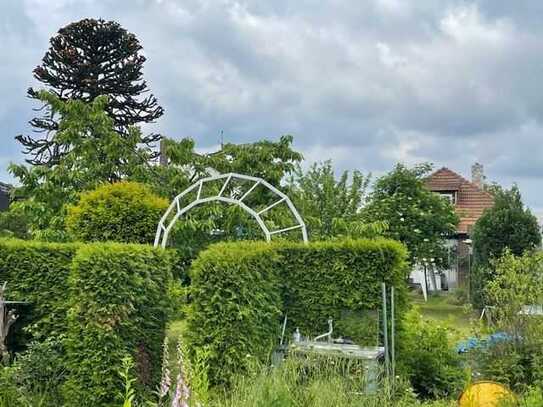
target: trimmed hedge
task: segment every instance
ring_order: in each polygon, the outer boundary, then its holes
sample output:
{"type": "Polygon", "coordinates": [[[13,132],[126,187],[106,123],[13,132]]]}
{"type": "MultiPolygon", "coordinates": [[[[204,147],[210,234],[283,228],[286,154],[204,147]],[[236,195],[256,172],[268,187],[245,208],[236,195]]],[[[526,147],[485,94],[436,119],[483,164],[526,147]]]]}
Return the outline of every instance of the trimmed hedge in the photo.
{"type": "Polygon", "coordinates": [[[60,336],[66,332],[66,315],[68,308],[68,278],[72,259],[79,246],[75,244],[67,244],[45,243],[33,241],[7,240],[0,240],[0,282],[8,281],[7,292],[10,300],[25,301],[31,303],[20,311],[20,317],[16,325],[25,326],[25,332],[16,329],[16,336],[10,346],[18,350],[25,346],[31,338],[38,340],[60,336]]]}
{"type": "Polygon", "coordinates": [[[351,240],[320,242],[305,244],[285,244],[277,248],[282,260],[277,266],[280,270],[285,287],[283,294],[284,302],[284,311],[288,313],[288,322],[291,330],[298,326],[304,335],[311,336],[328,331],[327,318],[331,316],[334,320],[334,335],[348,336],[358,341],[370,338],[374,341],[366,345],[374,345],[379,330],[376,319],[369,333],[357,332],[356,325],[369,318],[368,312],[380,310],[382,303],[381,283],[385,282],[388,287],[396,286],[396,304],[398,316],[405,310],[407,288],[405,283],[407,251],[401,243],[391,240],[377,239],[375,240],[351,240]],[[352,321],[355,315],[362,316],[352,321]]]}
{"type": "Polygon", "coordinates": [[[88,242],[93,241],[114,241],[128,243],[153,243],[158,222],[166,210],[169,204],[167,200],[156,195],[146,185],[135,182],[124,181],[112,184],[104,184],[93,190],[81,193],[79,202],[75,205],[68,207],[68,213],[66,219],[66,226],[69,233],[77,240],[88,242]]]}
{"type": "Polygon", "coordinates": [[[272,246],[266,243],[236,244],[220,243],[203,252],[192,264],[190,275],[192,279],[191,292],[192,303],[189,313],[189,328],[187,334],[191,350],[202,349],[207,353],[208,374],[217,382],[227,381],[228,377],[222,376],[226,372],[232,374],[243,371],[250,362],[250,356],[262,357],[267,354],[275,342],[277,322],[281,312],[280,277],[276,266],[279,259],[272,246]]]}
{"type": "Polygon", "coordinates": [[[16,351],[31,340],[42,342],[46,339],[58,340],[63,346],[61,369],[67,369],[67,380],[63,387],[66,406],[107,406],[118,403],[122,386],[118,374],[124,356],[132,356],[136,364],[138,381],[143,390],[155,390],[160,375],[161,351],[168,314],[171,308],[168,295],[169,284],[172,280],[172,266],[177,267],[181,257],[178,253],[146,246],[111,243],[83,245],[75,244],[42,243],[30,241],[0,240],[0,282],[7,280],[9,299],[29,301],[30,305],[21,310],[20,319],[25,327],[17,336],[16,351]]]}
{"type": "Polygon", "coordinates": [[[70,276],[71,306],[68,318],[68,334],[66,346],[69,377],[65,386],[66,400],[73,406],[95,406],[118,402],[120,383],[118,375],[123,357],[129,355],[135,358],[139,382],[149,390],[154,389],[159,382],[161,359],[161,348],[164,337],[169,304],[166,292],[171,279],[170,260],[166,250],[156,250],[149,246],[127,245],[110,243],[81,247],[73,261],[72,272],[70,276]]]}
{"type": "MultiPolygon", "coordinates": [[[[407,304],[405,279],[407,252],[403,245],[392,240],[377,239],[373,240],[351,240],[311,243],[307,245],[295,243],[270,244],[250,242],[226,243],[211,246],[194,261],[190,273],[192,280],[192,300],[188,321],[188,341],[192,351],[205,350],[210,356],[208,360],[210,381],[215,384],[228,384],[233,375],[244,370],[249,362],[248,354],[264,362],[278,340],[282,315],[287,314],[289,331],[298,326],[306,337],[326,332],[328,316],[334,317],[335,335],[349,336],[359,340],[367,337],[367,332],[357,332],[360,328],[360,318],[352,325],[352,316],[360,316],[369,310],[378,310],[381,305],[381,282],[396,286],[398,304],[397,315],[400,320],[407,304]]],[[[378,327],[375,322],[373,339],[377,336],[378,327]]]]}

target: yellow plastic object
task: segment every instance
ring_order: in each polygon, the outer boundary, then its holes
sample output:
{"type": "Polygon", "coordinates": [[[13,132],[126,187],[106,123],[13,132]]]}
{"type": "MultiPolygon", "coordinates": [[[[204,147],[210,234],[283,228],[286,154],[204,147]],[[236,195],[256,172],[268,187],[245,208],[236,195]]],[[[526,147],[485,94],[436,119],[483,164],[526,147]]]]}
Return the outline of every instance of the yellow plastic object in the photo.
{"type": "Polygon", "coordinates": [[[459,407],[498,407],[500,402],[500,401],[509,400],[514,401],[514,394],[505,386],[501,384],[489,381],[481,381],[471,384],[461,395],[458,402],[459,407]]]}

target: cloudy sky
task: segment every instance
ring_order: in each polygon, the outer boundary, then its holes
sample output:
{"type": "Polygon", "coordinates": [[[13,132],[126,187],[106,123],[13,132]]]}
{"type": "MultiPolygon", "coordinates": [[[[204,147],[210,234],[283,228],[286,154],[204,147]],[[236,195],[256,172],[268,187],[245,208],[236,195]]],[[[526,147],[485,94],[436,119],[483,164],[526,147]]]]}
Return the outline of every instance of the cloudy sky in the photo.
{"type": "Polygon", "coordinates": [[[149,86],[167,112],[154,127],[171,138],[193,137],[201,148],[210,149],[218,144],[220,129],[227,141],[244,143],[291,133],[308,162],[332,158],[338,170],[353,169],[380,174],[399,161],[409,164],[430,160],[437,167],[446,166],[468,177],[473,161],[483,162],[487,178],[508,186],[517,181],[527,202],[540,217],[543,213],[543,142],[543,1],[503,0],[458,1],[450,0],[253,0],[0,0],[0,132],[0,181],[13,181],[5,169],[9,162],[20,162],[23,158],[14,135],[30,132],[27,123],[35,105],[25,97],[26,89],[33,84],[31,71],[40,61],[54,32],[68,23],[88,16],[116,20],[138,36],[148,58],[144,71],[149,86]]]}

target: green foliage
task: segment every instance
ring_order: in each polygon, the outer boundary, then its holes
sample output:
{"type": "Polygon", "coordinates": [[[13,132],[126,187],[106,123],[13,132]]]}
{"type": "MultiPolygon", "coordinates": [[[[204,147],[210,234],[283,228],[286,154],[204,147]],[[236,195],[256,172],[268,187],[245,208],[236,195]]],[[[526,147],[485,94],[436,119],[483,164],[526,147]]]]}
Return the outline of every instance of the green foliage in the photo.
{"type": "Polygon", "coordinates": [[[38,93],[39,99],[49,106],[52,112],[59,115],[58,131],[54,135],[54,144],[62,146],[69,146],[70,150],[53,165],[27,167],[23,165],[11,165],[9,169],[14,176],[19,179],[21,186],[15,190],[16,201],[13,205],[27,214],[31,230],[56,229],[63,230],[64,205],[76,202],[78,193],[85,190],[91,189],[104,182],[112,182],[141,172],[151,157],[149,149],[141,147],[142,137],[138,128],[129,128],[126,135],[122,135],[115,131],[114,123],[105,110],[108,100],[106,96],[100,96],[88,103],[78,100],[62,101],[54,94],[43,91],[38,93]]]}
{"type": "Polygon", "coordinates": [[[346,375],[332,364],[328,364],[309,375],[306,361],[291,358],[277,368],[262,367],[256,366],[248,375],[237,376],[231,389],[223,393],[218,394],[210,403],[210,407],[314,407],[381,407],[385,406],[396,407],[451,407],[456,406],[456,401],[444,400],[437,402],[422,402],[418,401],[410,388],[401,380],[396,380],[395,390],[393,391],[390,384],[384,381],[376,394],[365,394],[362,390],[363,379],[360,374],[346,375]]]}
{"type": "Polygon", "coordinates": [[[541,231],[536,217],[523,204],[518,186],[513,186],[509,191],[501,188],[494,188],[495,203],[493,207],[486,210],[476,223],[472,232],[474,262],[476,270],[473,277],[473,295],[475,304],[479,306],[484,305],[482,295],[487,283],[493,279],[495,271],[490,261],[501,256],[507,248],[515,255],[521,255],[524,251],[532,249],[541,244],[541,231]]]}
{"type": "MultiPolygon", "coordinates": [[[[219,151],[204,155],[196,153],[194,141],[188,138],[178,141],[163,139],[162,151],[167,165],[161,166],[152,166],[129,178],[148,185],[161,196],[171,199],[200,179],[209,176],[209,169],[222,173],[234,172],[263,178],[277,188],[285,176],[291,173],[302,158],[300,154],[292,149],[292,136],[282,136],[279,141],[270,141],[266,140],[248,144],[238,145],[227,143],[219,151]]],[[[172,246],[176,248],[180,244],[185,247],[191,247],[195,255],[209,244],[226,240],[235,240],[262,239],[262,231],[252,216],[236,205],[213,202],[193,208],[178,221],[171,234],[170,241],[172,246]]],[[[288,223],[292,218],[285,205],[280,205],[265,215],[265,222],[277,229],[293,225],[288,223]]],[[[244,201],[253,208],[258,207],[262,209],[271,204],[276,199],[264,187],[255,189],[244,201]]],[[[240,191],[248,189],[253,183],[232,181],[224,192],[224,196],[230,196],[240,191]]],[[[219,182],[210,182],[203,188],[201,197],[216,196],[223,184],[219,182]]],[[[187,203],[196,198],[196,190],[193,194],[185,197],[187,203]]]]}
{"type": "MultiPolygon", "coordinates": [[[[397,314],[399,318],[406,306],[406,288],[404,279],[407,253],[400,243],[389,240],[376,239],[374,240],[349,240],[311,243],[307,245],[301,244],[284,244],[277,247],[281,259],[276,265],[281,276],[283,286],[284,312],[288,313],[289,324],[292,330],[298,326],[304,335],[311,336],[327,331],[327,317],[332,317],[336,323],[335,334],[348,336],[357,341],[365,339],[366,333],[362,338],[353,330],[341,331],[342,324],[346,328],[354,326],[348,322],[353,318],[353,313],[368,319],[367,312],[379,310],[382,304],[381,283],[385,282],[388,287],[396,286],[397,314]]],[[[376,338],[376,334],[371,334],[377,328],[375,324],[370,331],[369,337],[376,338]]],[[[375,345],[375,340],[366,345],[375,345]]]]}
{"type": "Polygon", "coordinates": [[[194,262],[190,271],[192,280],[191,294],[192,302],[189,314],[188,344],[191,350],[206,349],[209,353],[208,359],[210,379],[216,383],[228,382],[232,374],[245,370],[252,356],[262,359],[271,351],[278,331],[278,324],[281,308],[280,281],[276,264],[279,259],[272,246],[266,243],[218,244],[203,252],[194,262]]]}
{"type": "Polygon", "coordinates": [[[379,309],[381,302],[380,282],[384,282],[397,288],[398,312],[399,320],[405,307],[405,250],[401,244],[386,240],[349,240],[307,244],[285,243],[273,244],[246,242],[212,245],[195,260],[190,273],[192,278],[191,297],[192,301],[188,317],[189,347],[194,350],[205,349],[209,351],[209,379],[211,383],[228,383],[233,374],[246,370],[249,355],[261,361],[266,360],[273,346],[277,345],[280,332],[281,315],[288,314],[289,332],[298,327],[308,336],[321,333],[326,329],[326,320],[331,315],[337,323],[335,333],[358,340],[378,336],[352,329],[352,314],[364,315],[369,310],[379,309]]]}
{"type": "Polygon", "coordinates": [[[40,393],[40,392],[47,393],[48,399],[61,400],[60,386],[64,381],[66,372],[65,368],[64,349],[62,341],[63,337],[51,337],[41,341],[33,341],[25,352],[18,354],[11,368],[14,380],[17,384],[17,388],[27,394],[40,393]]]}
{"type": "Polygon", "coordinates": [[[454,348],[449,343],[449,339],[447,335],[447,329],[429,321],[424,321],[418,312],[410,310],[404,322],[404,328],[399,339],[399,370],[409,378],[416,393],[423,398],[457,397],[467,380],[467,375],[461,363],[461,359],[454,348]]]}
{"type": "Polygon", "coordinates": [[[388,228],[384,235],[403,242],[409,250],[410,260],[415,263],[433,258],[437,267],[446,267],[447,258],[444,242],[446,237],[454,233],[459,219],[451,203],[428,190],[424,184],[424,180],[432,168],[429,164],[418,165],[411,169],[399,164],[390,172],[376,180],[367,205],[363,211],[365,219],[372,222],[377,221],[387,222],[388,228]]]}
{"type": "Polygon", "coordinates": [[[19,211],[12,208],[8,210],[0,213],[0,237],[9,238],[26,239],[30,237],[29,235],[27,219],[25,215],[19,211]]]}
{"type": "Polygon", "coordinates": [[[169,204],[166,200],[153,194],[147,186],[133,182],[119,182],[112,184],[105,184],[94,190],[82,193],[77,204],[69,207],[67,211],[66,224],[67,230],[76,240],[85,241],[117,241],[127,243],[152,243],[156,232],[157,225],[169,204]]]}
{"type": "Polygon", "coordinates": [[[293,136],[288,135],[284,135],[276,142],[265,140],[247,144],[238,144],[226,143],[219,152],[210,155],[210,163],[211,167],[222,173],[233,172],[262,178],[273,185],[278,186],[284,177],[294,171],[297,163],[301,162],[303,156],[292,149],[293,136]]]}
{"type": "Polygon", "coordinates": [[[25,332],[17,331],[15,341],[11,346],[18,350],[28,342],[29,336],[39,341],[49,338],[56,338],[66,332],[66,314],[69,306],[66,301],[68,289],[68,278],[71,262],[78,246],[73,244],[59,244],[12,240],[0,240],[0,281],[8,281],[8,293],[11,300],[26,301],[30,304],[21,309],[18,324],[25,326],[25,332]]]}
{"type": "Polygon", "coordinates": [[[486,290],[486,297],[488,304],[493,305],[492,313],[495,329],[506,333],[510,339],[493,346],[479,348],[475,353],[476,369],[484,377],[506,383],[516,390],[526,390],[531,384],[543,388],[543,330],[542,317],[538,315],[527,315],[522,312],[524,306],[539,305],[543,303],[543,252],[527,253],[520,257],[516,257],[511,253],[507,251],[501,258],[493,261],[491,265],[495,271],[494,279],[488,283],[486,290]]]}
{"type": "Polygon", "coordinates": [[[209,176],[209,168],[213,169],[220,173],[234,172],[263,178],[273,185],[278,186],[284,177],[294,171],[296,166],[303,158],[301,154],[292,149],[293,136],[281,136],[278,142],[264,140],[253,143],[241,144],[225,143],[220,150],[209,154],[198,154],[195,149],[195,144],[192,139],[186,138],[179,141],[168,139],[163,139],[163,151],[167,165],[163,166],[151,166],[144,171],[134,175],[132,179],[151,185],[155,191],[163,197],[172,198],[201,178],[209,176]]]}
{"type": "Polygon", "coordinates": [[[122,361],[122,368],[119,372],[119,377],[123,380],[124,388],[124,392],[122,393],[123,401],[123,407],[132,407],[133,405],[136,394],[134,383],[137,381],[131,375],[131,371],[134,366],[134,364],[131,358],[127,356],[122,361]]]}
{"type": "Polygon", "coordinates": [[[157,385],[160,374],[161,351],[169,305],[166,294],[171,277],[169,257],[165,251],[143,246],[110,243],[82,246],[73,260],[72,271],[70,277],[70,309],[68,317],[68,334],[65,342],[67,355],[68,379],[65,385],[66,400],[70,405],[79,406],[89,405],[96,406],[107,405],[118,400],[116,392],[120,385],[117,375],[124,357],[132,356],[135,360],[139,383],[149,390],[157,385]]]}
{"type": "Polygon", "coordinates": [[[65,371],[67,382],[63,384],[62,394],[66,396],[64,405],[107,405],[114,397],[119,387],[117,371],[124,356],[132,356],[136,363],[139,383],[147,392],[157,384],[160,367],[160,348],[171,306],[168,295],[171,287],[171,265],[176,259],[175,253],[154,249],[150,246],[126,245],[116,243],[85,245],[46,243],[30,241],[0,240],[0,281],[8,281],[9,299],[28,301],[29,305],[21,309],[19,321],[24,328],[15,330],[15,340],[7,346],[18,351],[32,339],[32,345],[15,362],[15,378],[20,388],[26,388],[32,393],[46,387],[50,394],[56,394],[59,382],[51,382],[56,377],[60,382],[65,371]]]}
{"type": "Polygon", "coordinates": [[[347,170],[336,180],[331,160],[326,162],[313,164],[308,171],[304,174],[299,166],[293,176],[289,179],[288,188],[288,193],[307,225],[309,234],[312,240],[321,240],[346,236],[359,238],[364,237],[374,237],[383,234],[386,229],[386,222],[376,222],[368,223],[364,222],[361,216],[361,209],[364,202],[367,188],[371,177],[364,177],[359,171],[354,171],[351,178],[347,170]]]}

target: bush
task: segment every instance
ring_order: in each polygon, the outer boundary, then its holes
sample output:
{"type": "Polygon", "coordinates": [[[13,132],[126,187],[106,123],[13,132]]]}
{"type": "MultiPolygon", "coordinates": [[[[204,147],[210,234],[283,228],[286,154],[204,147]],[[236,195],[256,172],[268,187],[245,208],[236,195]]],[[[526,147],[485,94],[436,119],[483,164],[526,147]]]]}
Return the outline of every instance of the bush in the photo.
{"type": "Polygon", "coordinates": [[[461,359],[457,352],[449,343],[446,328],[438,326],[433,322],[424,321],[419,313],[411,310],[404,322],[404,329],[400,336],[399,370],[409,378],[416,393],[424,398],[456,397],[464,386],[467,380],[467,374],[462,365],[461,359]]]}
{"type": "MultiPolygon", "coordinates": [[[[245,369],[248,354],[263,362],[277,343],[280,332],[281,315],[287,314],[289,331],[299,327],[305,337],[324,332],[327,328],[326,321],[330,315],[335,319],[335,335],[351,336],[355,339],[367,338],[369,333],[352,330],[352,314],[361,315],[370,310],[381,307],[381,281],[397,287],[398,313],[399,320],[406,303],[405,270],[406,251],[401,244],[387,240],[348,240],[312,244],[285,243],[273,244],[244,242],[212,245],[196,259],[190,271],[192,303],[189,313],[189,345],[194,349],[210,349],[209,376],[211,383],[228,383],[232,375],[245,369]]],[[[374,325],[372,338],[376,337],[377,324],[374,325]]]]}
{"type": "Polygon", "coordinates": [[[64,348],[62,342],[62,338],[49,338],[42,342],[32,342],[26,351],[18,355],[11,369],[18,389],[27,394],[32,394],[47,393],[48,399],[61,400],[60,387],[64,380],[66,371],[65,369],[64,348]]]}
{"type": "Polygon", "coordinates": [[[10,300],[26,301],[30,304],[21,308],[20,316],[15,326],[14,335],[10,340],[10,349],[20,350],[32,339],[39,341],[49,338],[55,338],[66,332],[66,325],[68,281],[72,259],[78,247],[74,244],[58,244],[29,241],[9,240],[0,240],[0,282],[7,281],[7,293],[10,300]],[[24,331],[19,328],[24,327],[24,331]]]}
{"type": "Polygon", "coordinates": [[[495,271],[494,279],[487,284],[485,296],[489,304],[494,306],[492,314],[496,330],[505,333],[505,340],[492,346],[477,348],[474,353],[475,368],[482,377],[506,383],[515,390],[525,391],[529,386],[538,386],[543,389],[543,328],[542,317],[538,315],[527,315],[521,311],[525,305],[543,304],[543,252],[526,253],[521,257],[517,257],[507,251],[500,259],[494,261],[490,264],[495,271]]]}
{"type": "Polygon", "coordinates": [[[278,322],[281,311],[280,281],[278,271],[275,266],[279,259],[272,246],[266,243],[248,243],[244,244],[218,244],[205,251],[194,261],[190,272],[192,280],[191,294],[192,300],[188,321],[189,325],[188,334],[189,349],[205,349],[208,353],[209,376],[217,383],[227,382],[232,374],[243,371],[247,366],[250,355],[262,360],[271,351],[279,330],[278,322]]]}
{"type": "Polygon", "coordinates": [[[169,257],[166,251],[156,250],[151,247],[110,243],[82,246],[74,259],[70,279],[70,312],[68,318],[68,332],[66,342],[68,377],[65,387],[66,401],[73,406],[102,406],[119,401],[117,391],[120,385],[117,373],[125,356],[132,356],[136,363],[138,382],[149,391],[157,385],[160,374],[161,352],[169,304],[166,294],[171,277],[169,257]]]}
{"type": "Polygon", "coordinates": [[[133,182],[120,182],[113,184],[105,184],[92,191],[82,193],[79,201],[76,205],[68,207],[66,222],[67,229],[74,238],[81,241],[115,241],[129,243],[152,243],[154,238],[159,220],[168,206],[168,201],[152,193],[150,189],[145,185],[133,182]]]}
{"type": "Polygon", "coordinates": [[[509,191],[498,187],[493,189],[495,202],[492,208],[486,209],[474,225],[472,233],[475,272],[472,278],[472,297],[474,305],[480,309],[485,304],[483,295],[486,285],[493,280],[495,274],[492,260],[500,257],[508,249],[515,255],[521,256],[525,251],[541,246],[541,230],[537,217],[533,215],[529,209],[524,206],[518,187],[514,185],[509,191]]]}
{"type": "Polygon", "coordinates": [[[68,404],[101,406],[109,403],[119,387],[117,371],[124,356],[131,355],[137,362],[139,381],[147,391],[156,384],[160,361],[160,348],[164,334],[166,320],[171,307],[168,294],[172,291],[171,266],[179,257],[175,252],[144,246],[114,243],[85,245],[43,243],[30,241],[0,240],[0,281],[8,281],[8,298],[30,302],[21,309],[17,327],[7,343],[10,350],[23,350],[32,339],[30,348],[16,358],[13,377],[18,381],[19,387],[34,392],[46,387],[50,393],[55,395],[62,379],[57,372],[65,372],[69,382],[62,386],[68,404]]]}
{"type": "Polygon", "coordinates": [[[380,310],[382,304],[381,283],[396,287],[396,298],[397,316],[400,317],[407,304],[405,277],[407,253],[403,245],[394,241],[382,239],[374,240],[350,240],[305,244],[281,244],[277,249],[281,259],[275,266],[281,275],[283,286],[284,312],[288,313],[288,320],[291,331],[298,326],[305,336],[312,336],[326,332],[328,328],[327,322],[328,316],[334,319],[334,334],[347,336],[359,342],[374,339],[370,344],[374,346],[379,328],[376,320],[369,332],[358,332],[359,324],[353,324],[353,319],[368,320],[368,312],[380,310]]]}
{"type": "Polygon", "coordinates": [[[0,237],[5,237],[21,239],[25,239],[29,238],[30,234],[28,229],[28,225],[27,220],[24,214],[20,211],[12,209],[4,212],[0,212],[0,237]]]}

